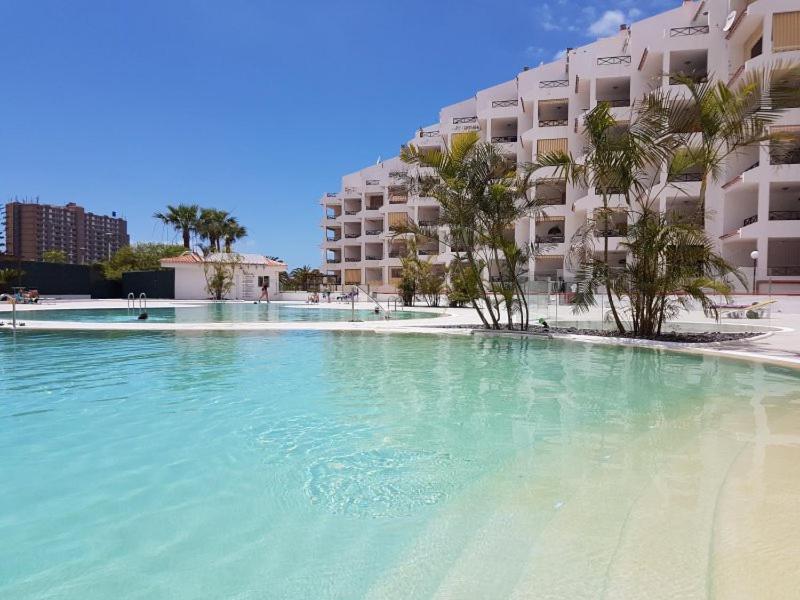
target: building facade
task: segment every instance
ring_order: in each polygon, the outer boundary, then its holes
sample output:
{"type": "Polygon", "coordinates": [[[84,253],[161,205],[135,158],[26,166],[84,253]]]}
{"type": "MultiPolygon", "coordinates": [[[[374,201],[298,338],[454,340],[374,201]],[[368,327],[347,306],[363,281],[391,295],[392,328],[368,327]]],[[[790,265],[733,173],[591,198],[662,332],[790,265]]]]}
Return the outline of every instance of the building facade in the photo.
{"type": "Polygon", "coordinates": [[[209,279],[221,269],[230,280],[230,290],[224,295],[224,299],[233,300],[257,300],[261,297],[262,287],[266,284],[270,299],[276,299],[280,293],[279,281],[281,273],[286,272],[288,268],[286,264],[255,254],[225,253],[214,253],[204,257],[198,254],[188,252],[176,257],[162,259],[160,263],[163,268],[175,269],[175,299],[196,300],[209,299],[211,295],[209,291],[209,279]]]}
{"type": "MultiPolygon", "coordinates": [[[[748,71],[781,63],[800,63],[800,6],[796,0],[685,0],[673,9],[621,28],[617,34],[565,52],[563,58],[521,72],[512,80],[480,91],[473,97],[441,109],[438,122],[420,129],[408,143],[421,149],[443,147],[460,133],[473,131],[493,143],[520,166],[535,160],[537,153],[563,149],[579,156],[583,147],[582,114],[605,101],[621,123],[630,119],[632,102],[660,86],[681,97],[686,88],[670,77],[670,72],[721,79],[733,85],[748,71]]],[[[726,259],[747,274],[753,273],[752,252],[758,252],[754,283],[760,292],[800,291],[800,107],[791,107],[772,128],[795,138],[796,151],[773,157],[766,143],[730,159],[717,179],[707,189],[704,226],[726,259]]],[[[393,293],[400,276],[400,258],[407,250],[406,240],[391,234],[392,227],[409,219],[424,225],[436,224],[440,214],[436,200],[412,195],[401,183],[410,166],[395,158],[344,176],[340,190],[323,195],[323,271],[338,283],[368,285],[373,291],[393,293]]],[[[543,252],[529,263],[528,279],[570,279],[564,258],[570,238],[603,202],[595,190],[568,185],[553,172],[537,171],[535,193],[546,205],[545,214],[517,221],[513,234],[520,245],[542,243],[543,252]]],[[[660,210],[673,214],[698,212],[700,175],[685,172],[658,196],[660,210]]],[[[624,263],[626,254],[619,247],[628,226],[623,212],[607,233],[613,260],[624,263]]],[[[443,267],[454,258],[447,247],[427,244],[417,251],[443,267]]],[[[621,208],[624,198],[613,199],[621,208]]]]}
{"type": "Polygon", "coordinates": [[[48,251],[61,251],[66,255],[68,264],[89,264],[106,260],[121,247],[130,243],[127,231],[127,222],[114,213],[110,216],[96,215],[73,203],[69,203],[64,206],[15,201],[5,204],[5,233],[6,253],[24,260],[41,261],[44,253],[48,251]]]}

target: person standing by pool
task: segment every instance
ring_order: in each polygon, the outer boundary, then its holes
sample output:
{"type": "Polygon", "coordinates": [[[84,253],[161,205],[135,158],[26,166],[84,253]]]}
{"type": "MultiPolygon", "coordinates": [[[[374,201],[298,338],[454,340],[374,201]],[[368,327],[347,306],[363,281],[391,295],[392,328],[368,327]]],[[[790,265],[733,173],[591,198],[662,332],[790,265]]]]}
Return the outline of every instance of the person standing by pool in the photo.
{"type": "Polygon", "coordinates": [[[261,287],[261,294],[259,298],[259,302],[263,299],[268,303],[270,302],[269,297],[268,284],[265,280],[261,287]]]}

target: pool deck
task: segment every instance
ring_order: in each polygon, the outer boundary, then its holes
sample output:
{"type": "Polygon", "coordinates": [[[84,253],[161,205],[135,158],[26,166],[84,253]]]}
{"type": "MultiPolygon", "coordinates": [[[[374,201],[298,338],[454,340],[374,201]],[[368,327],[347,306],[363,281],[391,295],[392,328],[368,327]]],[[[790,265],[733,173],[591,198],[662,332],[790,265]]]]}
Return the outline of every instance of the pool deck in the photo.
{"type": "MultiPolygon", "coordinates": [[[[26,324],[17,331],[33,330],[68,331],[74,330],[97,331],[171,331],[192,332],[215,331],[324,331],[426,334],[471,335],[482,324],[472,308],[408,307],[403,311],[438,313],[437,317],[398,320],[291,322],[160,323],[143,321],[124,323],[98,323],[59,321],[35,321],[35,312],[52,309],[126,309],[126,300],[64,300],[38,305],[17,305],[17,321],[26,324]]],[[[555,334],[554,338],[584,343],[631,346],[717,356],[776,364],[800,369],[800,296],[774,296],[778,300],[768,318],[758,320],[738,319],[722,319],[723,324],[768,328],[763,335],[743,340],[696,344],[565,334],[555,334]]],[[[560,307],[560,320],[599,321],[599,308],[579,316],[573,315],[568,307],[560,307]]],[[[330,303],[311,305],[295,302],[275,302],[314,310],[351,310],[350,304],[330,303]]],[[[173,308],[202,305],[205,301],[162,301],[150,300],[147,308],[173,308]]],[[[699,323],[706,325],[715,323],[698,311],[690,311],[677,323],[699,323]]],[[[0,303],[0,330],[10,330],[11,305],[0,303]]],[[[532,310],[531,322],[544,316],[553,327],[557,324],[552,306],[545,311],[532,310]]],[[[510,332],[482,332],[483,335],[522,337],[530,334],[510,332]]],[[[356,310],[372,310],[375,305],[365,302],[355,304],[356,310]]],[[[741,303],[749,303],[762,298],[748,296],[737,300],[741,303]]]]}

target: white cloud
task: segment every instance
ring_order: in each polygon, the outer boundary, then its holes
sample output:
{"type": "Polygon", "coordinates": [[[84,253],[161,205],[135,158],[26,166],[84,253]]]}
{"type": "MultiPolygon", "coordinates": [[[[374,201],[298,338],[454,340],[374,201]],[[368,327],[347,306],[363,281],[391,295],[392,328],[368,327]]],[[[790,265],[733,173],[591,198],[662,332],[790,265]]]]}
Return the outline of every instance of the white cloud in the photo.
{"type": "Polygon", "coordinates": [[[553,61],[558,61],[566,56],[566,49],[563,49],[559,51],[553,56],[553,61]]]}
{"type": "Polygon", "coordinates": [[[604,12],[600,18],[592,23],[589,27],[589,33],[599,37],[612,35],[618,30],[620,25],[626,22],[626,16],[621,10],[609,10],[604,12]]]}

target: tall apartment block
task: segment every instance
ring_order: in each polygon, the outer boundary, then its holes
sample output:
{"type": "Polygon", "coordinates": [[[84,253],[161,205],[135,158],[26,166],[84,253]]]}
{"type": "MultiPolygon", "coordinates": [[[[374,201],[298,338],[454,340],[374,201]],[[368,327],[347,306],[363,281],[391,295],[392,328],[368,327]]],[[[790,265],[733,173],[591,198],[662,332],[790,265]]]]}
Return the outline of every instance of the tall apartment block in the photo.
{"type": "Polygon", "coordinates": [[[116,217],[115,212],[110,216],[96,215],[73,203],[69,203],[64,206],[15,201],[5,204],[6,253],[24,260],[41,261],[45,251],[58,250],[64,252],[70,264],[89,264],[107,259],[121,247],[129,244],[126,220],[116,217]]]}
{"type": "MultiPolygon", "coordinates": [[[[686,0],[676,8],[621,28],[616,35],[567,51],[562,59],[520,72],[514,79],[480,91],[474,97],[440,109],[439,122],[420,129],[408,143],[421,149],[442,147],[461,133],[473,131],[494,144],[519,165],[532,161],[541,152],[563,149],[579,155],[583,147],[582,114],[605,101],[621,123],[630,119],[632,101],[659,86],[670,90],[678,100],[686,97],[686,87],[670,77],[670,72],[725,80],[732,86],[748,71],[779,63],[800,62],[800,6],[797,0],[686,0]]],[[[758,291],[800,292],[800,107],[791,107],[771,129],[791,135],[793,151],[776,154],[765,143],[729,160],[718,180],[710,183],[703,226],[726,258],[753,279],[752,251],[759,251],[755,276],[758,291]]],[[[412,195],[401,183],[410,166],[395,158],[344,176],[340,191],[323,195],[323,271],[342,284],[366,284],[378,292],[393,293],[400,276],[400,257],[409,250],[405,238],[391,235],[392,228],[410,218],[421,224],[436,224],[440,214],[436,200],[412,195]]],[[[530,261],[528,277],[536,280],[571,278],[565,264],[565,250],[572,235],[602,204],[596,190],[572,186],[557,178],[555,172],[539,171],[534,192],[546,205],[545,217],[520,219],[512,233],[519,244],[541,243],[542,253],[530,261]]],[[[700,185],[698,173],[682,173],[658,197],[660,209],[670,215],[696,214],[700,185]]],[[[623,265],[627,255],[618,246],[628,226],[623,212],[607,232],[613,260],[623,265]]],[[[418,250],[441,268],[454,257],[444,245],[420,243],[418,250]]],[[[619,195],[611,203],[621,207],[624,201],[619,195]]]]}

